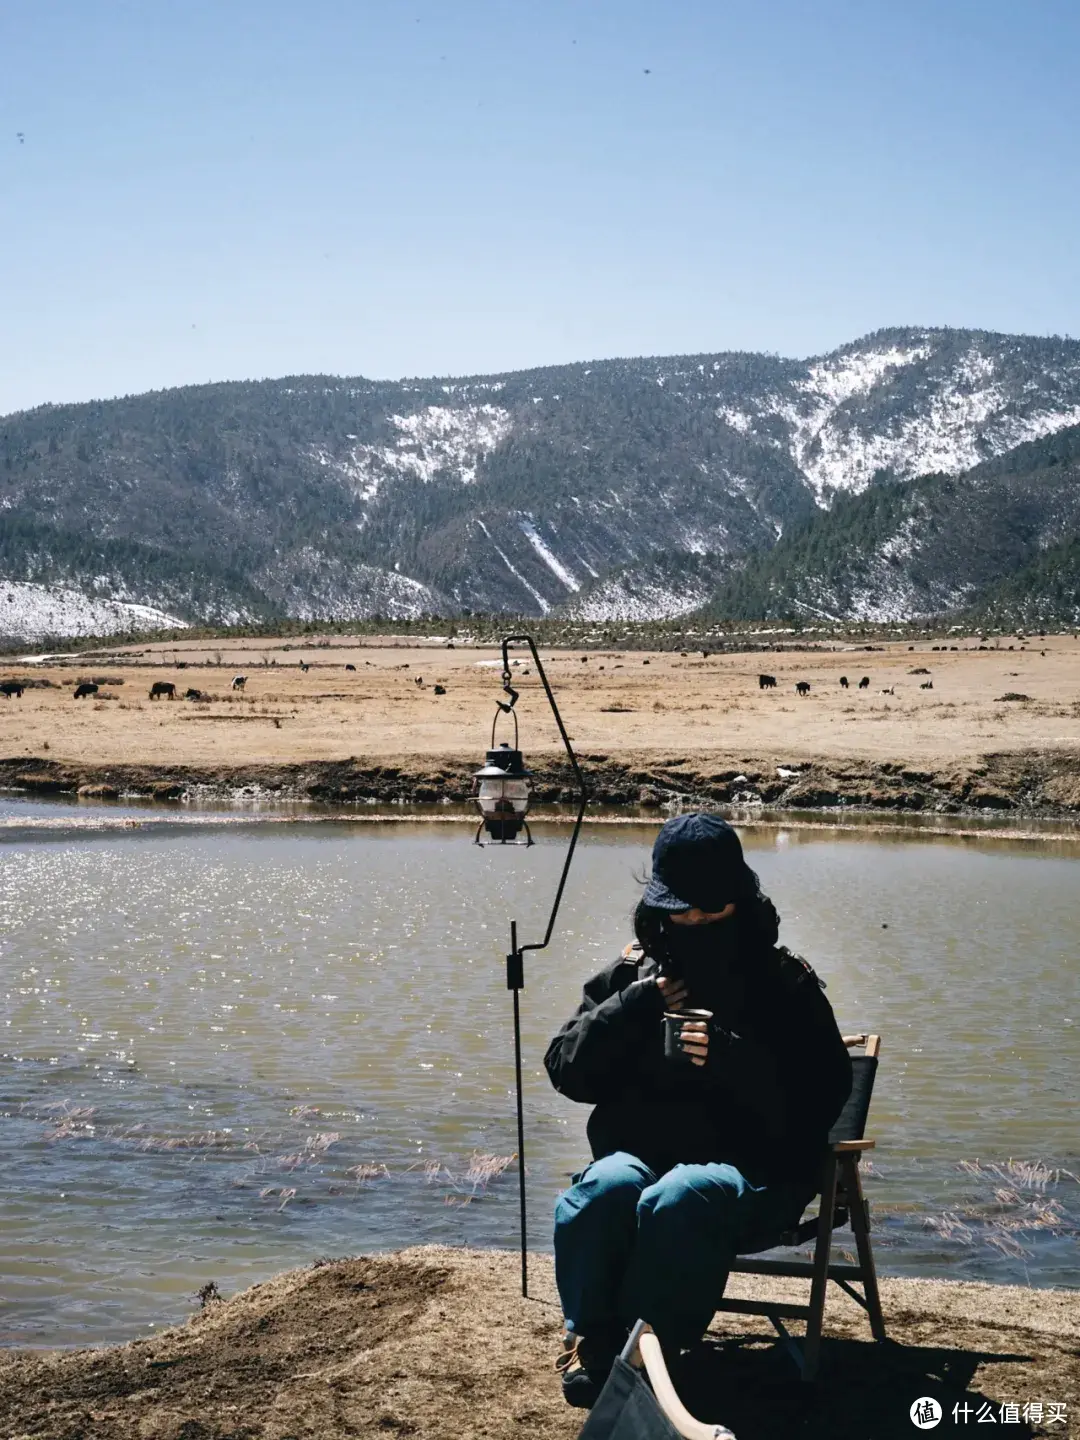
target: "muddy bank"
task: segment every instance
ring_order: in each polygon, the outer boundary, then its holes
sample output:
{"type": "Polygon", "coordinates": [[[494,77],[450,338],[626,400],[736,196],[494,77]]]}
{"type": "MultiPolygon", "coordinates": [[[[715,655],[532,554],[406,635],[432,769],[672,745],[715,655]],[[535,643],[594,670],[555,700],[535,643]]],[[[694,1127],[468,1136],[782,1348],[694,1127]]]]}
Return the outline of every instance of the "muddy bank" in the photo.
{"type": "MultiPolygon", "coordinates": [[[[334,1440],[349,1436],[397,1435],[462,1440],[526,1437],[567,1440],[578,1434],[583,1416],[565,1407],[551,1366],[561,1328],[549,1257],[533,1257],[533,1299],[521,1299],[517,1257],[510,1253],[427,1247],[388,1255],[315,1263],[225,1300],[210,1298],[187,1324],[126,1345],[67,1353],[13,1352],[0,1356],[0,1423],[5,1440],[334,1440]]],[[[705,1341],[683,1361],[677,1382],[689,1404],[704,1419],[727,1424],[746,1440],[799,1435],[840,1440],[911,1435],[909,1408],[916,1398],[931,1395],[945,1407],[948,1425],[954,1404],[991,1408],[998,1424],[1002,1404],[1042,1404],[1043,1420],[1016,1421],[1014,1435],[1068,1435],[1070,1426],[1046,1425],[1049,1404],[1064,1405],[1073,1427],[1080,1398],[1080,1294],[938,1281],[885,1280],[883,1301],[890,1340],[874,1345],[860,1308],[837,1290],[830,1299],[819,1383],[804,1387],[763,1320],[733,1315],[718,1317],[705,1341]]],[[[739,1293],[788,1295],[789,1282],[740,1277],[739,1293]]]]}
{"type": "MultiPolygon", "coordinates": [[[[900,760],[804,760],[721,753],[584,753],[581,757],[593,804],[657,809],[672,799],[716,804],[765,805],[781,810],[874,810],[950,814],[1006,812],[1035,817],[1080,816],[1080,751],[994,752],[970,760],[924,767],[900,760]]],[[[97,764],[46,759],[0,758],[0,788],[37,795],[79,794],[89,798],[147,797],[166,802],[190,797],[234,799],[239,796],[348,805],[371,803],[466,801],[479,756],[378,756],[326,761],[205,766],[177,764],[97,764]]],[[[574,799],[573,776],[565,760],[544,755],[530,757],[537,803],[552,803],[574,799]]]]}

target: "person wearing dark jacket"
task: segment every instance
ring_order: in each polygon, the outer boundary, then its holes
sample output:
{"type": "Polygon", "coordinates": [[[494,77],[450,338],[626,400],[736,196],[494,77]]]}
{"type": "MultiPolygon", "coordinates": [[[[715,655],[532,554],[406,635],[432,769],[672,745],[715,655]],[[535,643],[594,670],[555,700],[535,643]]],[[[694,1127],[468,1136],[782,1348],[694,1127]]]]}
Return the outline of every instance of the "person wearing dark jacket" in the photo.
{"type": "Polygon", "coordinates": [[[653,848],[652,875],[634,917],[637,942],[585,985],[581,1005],[549,1044],[544,1063],[557,1092],[594,1107],[586,1127],[593,1159],[557,1201],[555,1223],[556,1278],[568,1329],[558,1361],[565,1395],[570,1404],[591,1406],[634,1319],[645,1318],[669,1348],[692,1345],[707,1328],[736,1254],[772,1248],[814,1197],[829,1133],[851,1089],[851,1063],[821,983],[807,962],[777,944],[779,918],[745,860],[735,830],[714,814],[688,814],[667,821],[653,848]],[[711,1017],[675,1021],[681,1053],[665,1056],[664,1013],[711,1011],[711,1017]]]}

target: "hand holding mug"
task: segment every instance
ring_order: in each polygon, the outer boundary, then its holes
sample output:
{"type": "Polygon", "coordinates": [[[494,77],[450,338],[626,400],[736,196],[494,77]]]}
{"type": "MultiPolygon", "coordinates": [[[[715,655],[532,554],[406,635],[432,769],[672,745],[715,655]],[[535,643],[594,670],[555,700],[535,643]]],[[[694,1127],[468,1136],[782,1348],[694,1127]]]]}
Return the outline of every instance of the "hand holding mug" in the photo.
{"type": "Polygon", "coordinates": [[[708,1062],[709,1025],[707,1021],[699,1020],[685,1020],[680,1030],[680,1048],[693,1064],[703,1066],[708,1062]]]}

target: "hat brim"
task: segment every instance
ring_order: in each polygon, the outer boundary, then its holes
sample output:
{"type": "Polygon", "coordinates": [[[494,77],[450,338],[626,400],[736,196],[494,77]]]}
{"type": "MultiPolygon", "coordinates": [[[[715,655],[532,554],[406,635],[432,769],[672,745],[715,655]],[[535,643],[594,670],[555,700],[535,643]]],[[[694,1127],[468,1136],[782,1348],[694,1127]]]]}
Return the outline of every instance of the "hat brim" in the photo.
{"type": "Polygon", "coordinates": [[[650,907],[675,912],[690,910],[693,906],[688,902],[675,895],[655,874],[647,883],[643,896],[643,903],[650,907]]]}

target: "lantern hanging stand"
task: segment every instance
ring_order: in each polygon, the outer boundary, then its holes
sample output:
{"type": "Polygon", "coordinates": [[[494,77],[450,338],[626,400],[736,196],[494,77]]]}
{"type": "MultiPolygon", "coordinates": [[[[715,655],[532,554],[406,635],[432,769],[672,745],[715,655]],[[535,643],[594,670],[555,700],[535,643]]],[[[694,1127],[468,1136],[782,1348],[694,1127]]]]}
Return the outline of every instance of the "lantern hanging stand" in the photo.
{"type": "Polygon", "coordinates": [[[574,774],[578,796],[578,810],[543,940],[520,945],[516,919],[510,922],[511,951],[506,957],[507,988],[512,991],[518,1148],[521,1280],[523,1298],[528,1296],[526,1192],[520,1015],[520,992],[524,987],[524,953],[545,949],[550,942],[585,813],[587,794],[585,782],[532,636],[514,635],[502,638],[503,690],[508,700],[498,702],[487,763],[475,776],[482,817],[474,843],[523,844],[530,847],[533,843],[526,821],[529,776],[518,748],[517,691],[513,688],[509,649],[515,645],[527,646],[540,678],[574,774]],[[495,747],[495,729],[501,716],[510,715],[514,723],[514,746],[495,747]],[[486,842],[480,839],[485,829],[492,838],[486,842]],[[516,838],[523,828],[526,839],[516,838]]]}

